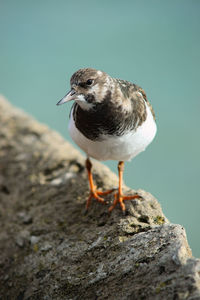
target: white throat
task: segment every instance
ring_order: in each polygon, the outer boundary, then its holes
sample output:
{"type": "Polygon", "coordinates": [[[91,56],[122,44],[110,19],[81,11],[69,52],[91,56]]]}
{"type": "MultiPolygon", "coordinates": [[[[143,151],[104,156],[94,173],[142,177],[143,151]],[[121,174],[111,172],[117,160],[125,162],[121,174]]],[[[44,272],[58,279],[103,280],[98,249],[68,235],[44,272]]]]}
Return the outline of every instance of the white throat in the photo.
{"type": "Polygon", "coordinates": [[[91,110],[89,109],[93,108],[93,104],[92,103],[88,103],[85,99],[84,95],[80,94],[82,95],[78,95],[75,100],[78,105],[84,110],[91,110]]]}

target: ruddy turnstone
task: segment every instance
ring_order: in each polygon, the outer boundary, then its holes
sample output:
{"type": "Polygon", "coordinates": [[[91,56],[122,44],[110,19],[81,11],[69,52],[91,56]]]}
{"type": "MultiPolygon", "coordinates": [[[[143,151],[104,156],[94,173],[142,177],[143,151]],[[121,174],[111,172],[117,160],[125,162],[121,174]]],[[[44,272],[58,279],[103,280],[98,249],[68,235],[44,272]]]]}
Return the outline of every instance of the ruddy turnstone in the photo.
{"type": "Polygon", "coordinates": [[[155,121],[155,115],[152,107],[148,100],[144,91],[141,87],[127,81],[113,78],[104,72],[90,68],[85,68],[79,70],[73,74],[70,81],[71,89],[56,105],[59,105],[69,101],[74,100],[70,115],[69,128],[70,135],[76,144],[87,154],[86,167],[88,175],[90,190],[90,194],[86,204],[87,210],[93,197],[104,204],[104,199],[100,196],[107,195],[115,190],[110,190],[103,192],[98,190],[94,184],[91,171],[92,165],[90,157],[101,161],[112,160],[118,160],[119,185],[118,190],[115,194],[113,203],[109,210],[111,212],[118,202],[124,212],[126,210],[123,201],[141,197],[137,194],[127,196],[123,195],[122,188],[122,182],[124,166],[124,161],[130,160],[143,151],[151,143],[155,136],[157,128],[155,121]]]}

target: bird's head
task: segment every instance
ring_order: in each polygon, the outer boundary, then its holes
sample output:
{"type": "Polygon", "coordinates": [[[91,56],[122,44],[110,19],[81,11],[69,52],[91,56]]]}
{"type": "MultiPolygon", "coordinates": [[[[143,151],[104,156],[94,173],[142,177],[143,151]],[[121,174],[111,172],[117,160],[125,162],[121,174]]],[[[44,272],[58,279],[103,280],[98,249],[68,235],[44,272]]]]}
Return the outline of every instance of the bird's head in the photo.
{"type": "Polygon", "coordinates": [[[85,68],[79,70],[73,74],[70,81],[71,89],[56,105],[59,105],[72,100],[76,101],[77,103],[82,109],[87,110],[94,108],[96,104],[103,102],[110,89],[111,83],[111,77],[104,72],[95,69],[89,68],[85,68]]]}

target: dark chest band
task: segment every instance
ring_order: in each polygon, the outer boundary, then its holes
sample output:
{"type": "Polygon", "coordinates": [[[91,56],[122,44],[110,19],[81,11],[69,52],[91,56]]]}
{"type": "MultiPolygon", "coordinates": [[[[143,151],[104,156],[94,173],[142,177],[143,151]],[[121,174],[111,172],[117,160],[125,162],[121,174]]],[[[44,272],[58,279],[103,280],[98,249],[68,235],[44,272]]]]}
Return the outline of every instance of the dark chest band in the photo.
{"type": "Polygon", "coordinates": [[[133,107],[132,111],[128,113],[124,113],[122,107],[115,107],[111,101],[103,101],[102,103],[96,104],[94,108],[87,111],[82,109],[77,103],[74,104],[73,109],[73,118],[76,126],[79,131],[86,137],[91,140],[95,140],[97,141],[102,139],[102,135],[108,135],[121,136],[127,131],[136,129],[139,125],[140,126],[146,118],[146,110],[144,102],[134,106],[134,101],[131,102],[133,107]]]}

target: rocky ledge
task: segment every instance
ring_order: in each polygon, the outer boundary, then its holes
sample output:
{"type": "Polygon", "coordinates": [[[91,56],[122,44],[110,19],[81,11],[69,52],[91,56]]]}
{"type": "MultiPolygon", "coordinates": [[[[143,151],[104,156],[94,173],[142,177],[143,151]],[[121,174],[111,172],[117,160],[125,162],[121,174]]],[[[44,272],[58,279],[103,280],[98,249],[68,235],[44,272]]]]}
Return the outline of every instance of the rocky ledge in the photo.
{"type": "MultiPolygon", "coordinates": [[[[124,216],[118,207],[109,215],[106,206],[93,201],[88,213],[85,213],[85,204],[88,193],[87,177],[84,168],[84,157],[68,143],[57,133],[42,125],[29,116],[14,107],[1,96],[0,101],[0,251],[0,299],[55,299],[171,299],[200,299],[200,261],[192,257],[191,251],[188,245],[184,228],[179,225],[171,224],[165,217],[157,200],[150,194],[142,190],[137,191],[144,199],[134,200],[126,202],[127,212],[124,216]]],[[[117,177],[107,168],[96,161],[94,169],[95,179],[100,188],[109,188],[117,185],[117,177]]],[[[110,194],[106,201],[111,202],[110,194]]],[[[132,191],[126,187],[128,193],[132,191]]]]}

